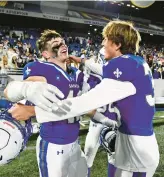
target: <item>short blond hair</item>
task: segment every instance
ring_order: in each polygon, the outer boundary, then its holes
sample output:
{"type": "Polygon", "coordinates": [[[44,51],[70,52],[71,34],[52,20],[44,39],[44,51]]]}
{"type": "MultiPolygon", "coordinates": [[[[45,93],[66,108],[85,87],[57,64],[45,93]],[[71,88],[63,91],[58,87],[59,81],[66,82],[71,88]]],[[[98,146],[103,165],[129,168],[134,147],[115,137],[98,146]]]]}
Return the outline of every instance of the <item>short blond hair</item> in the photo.
{"type": "Polygon", "coordinates": [[[38,39],[36,43],[37,47],[41,52],[47,49],[47,42],[53,38],[61,37],[61,35],[54,30],[51,30],[47,29],[46,31],[45,29],[43,33],[41,33],[41,37],[38,39]]]}
{"type": "Polygon", "coordinates": [[[139,51],[139,42],[141,41],[141,37],[140,34],[137,29],[135,29],[134,25],[130,22],[123,21],[117,20],[115,21],[110,21],[104,28],[102,34],[104,38],[106,37],[117,45],[120,44],[121,44],[120,50],[122,54],[126,54],[130,53],[134,54],[139,51]]]}

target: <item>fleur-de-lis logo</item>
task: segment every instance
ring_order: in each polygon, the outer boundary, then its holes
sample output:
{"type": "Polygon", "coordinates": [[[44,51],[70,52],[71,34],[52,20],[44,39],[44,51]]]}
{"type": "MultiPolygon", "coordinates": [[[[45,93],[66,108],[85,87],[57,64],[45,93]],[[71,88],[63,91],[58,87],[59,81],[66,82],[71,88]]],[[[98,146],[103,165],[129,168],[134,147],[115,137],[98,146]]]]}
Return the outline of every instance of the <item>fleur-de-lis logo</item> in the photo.
{"type": "Polygon", "coordinates": [[[27,67],[26,71],[25,71],[27,75],[29,75],[31,71],[31,69],[27,67]]]}
{"type": "Polygon", "coordinates": [[[116,71],[113,72],[117,79],[118,78],[122,75],[122,73],[117,67],[116,71]]]}

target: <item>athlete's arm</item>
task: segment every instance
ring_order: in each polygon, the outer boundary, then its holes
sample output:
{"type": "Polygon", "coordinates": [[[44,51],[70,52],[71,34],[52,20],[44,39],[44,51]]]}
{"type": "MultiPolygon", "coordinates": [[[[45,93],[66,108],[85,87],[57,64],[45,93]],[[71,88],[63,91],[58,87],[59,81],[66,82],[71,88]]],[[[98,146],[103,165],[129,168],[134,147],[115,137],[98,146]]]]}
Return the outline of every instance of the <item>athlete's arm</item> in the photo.
{"type": "Polygon", "coordinates": [[[109,127],[116,128],[117,126],[117,122],[113,120],[112,120],[109,118],[105,116],[101,113],[95,110],[92,111],[86,114],[87,115],[91,118],[97,121],[98,122],[103,123],[101,124],[105,125],[109,127]]]}
{"type": "MultiPolygon", "coordinates": [[[[34,106],[24,105],[25,104],[16,103],[18,104],[14,104],[8,111],[12,116],[14,118],[17,120],[25,120],[23,121],[30,119],[30,118],[35,116],[35,110],[34,106]]],[[[36,82],[38,81],[43,82],[47,82],[46,78],[41,76],[32,76],[30,77],[29,77],[25,80],[23,81],[31,81],[36,82]]],[[[7,94],[7,91],[6,92],[7,94]]]]}
{"type": "Polygon", "coordinates": [[[93,62],[93,60],[85,60],[84,64],[85,62],[85,67],[86,67],[96,74],[100,75],[101,77],[103,74],[103,69],[101,64],[93,62]]]}
{"type": "MultiPolygon", "coordinates": [[[[67,119],[77,116],[85,114],[93,110],[113,102],[123,99],[136,93],[136,89],[132,83],[130,82],[124,82],[111,79],[103,79],[101,83],[99,84],[94,88],[88,92],[78,97],[72,98],[65,100],[62,101],[63,104],[58,107],[62,109],[56,110],[56,104],[54,108],[52,104],[52,112],[48,112],[43,110],[38,107],[35,107],[36,117],[38,121],[38,122],[42,123],[43,122],[55,121],[67,119]],[[67,101],[72,104],[70,107],[71,111],[69,112],[67,111],[63,114],[61,114],[62,110],[65,106],[68,106],[67,101]]],[[[50,100],[51,102],[51,97],[50,100]]]]}
{"type": "Polygon", "coordinates": [[[60,100],[55,96],[57,96],[62,99],[64,96],[62,92],[56,87],[46,83],[40,82],[22,81],[14,81],[9,83],[5,90],[5,94],[7,99],[13,102],[17,102],[21,100],[25,99],[42,108],[42,109],[50,111],[52,106],[52,102],[49,101],[51,96],[51,101],[53,98],[53,102],[60,102],[60,100]]]}
{"type": "Polygon", "coordinates": [[[89,59],[82,59],[79,57],[74,56],[70,56],[70,58],[74,61],[78,63],[84,63],[86,68],[87,68],[96,74],[103,76],[101,75],[103,75],[103,71],[102,66],[101,64],[96,63],[91,59],[87,60],[89,59]]]}
{"type": "Polygon", "coordinates": [[[103,123],[101,124],[105,125],[109,127],[112,127],[113,129],[117,127],[118,126],[116,121],[112,120],[105,116],[101,113],[97,111],[96,111],[93,117],[93,119],[97,121],[103,123]]]}
{"type": "MultiPolygon", "coordinates": [[[[42,82],[47,82],[46,78],[41,76],[30,76],[32,77],[28,77],[26,80],[22,81],[17,81],[20,82],[32,81],[35,82],[33,81],[37,82],[35,81],[42,82]]],[[[9,87],[6,87],[4,91],[4,93],[5,97],[9,100],[10,100],[12,99],[8,98],[8,95],[9,87]]],[[[16,88],[13,88],[12,92],[13,90],[13,96],[15,91],[16,92],[17,88],[19,90],[20,89],[18,85],[16,88]]],[[[16,102],[18,101],[14,101],[12,102],[16,102]]],[[[22,85],[21,83],[20,86],[22,85]]],[[[19,101],[22,99],[18,100],[19,101]]],[[[12,82],[14,82],[13,80],[12,82]]]]}
{"type": "Polygon", "coordinates": [[[22,120],[24,121],[29,119],[34,116],[35,116],[35,111],[34,106],[23,105],[23,104],[18,103],[14,105],[7,111],[12,115],[12,117],[16,119],[16,120],[20,120],[18,121],[22,120]]]}
{"type": "Polygon", "coordinates": [[[45,77],[41,76],[31,76],[29,77],[25,80],[23,81],[27,81],[40,82],[46,82],[47,84],[47,79],[45,77]]]}

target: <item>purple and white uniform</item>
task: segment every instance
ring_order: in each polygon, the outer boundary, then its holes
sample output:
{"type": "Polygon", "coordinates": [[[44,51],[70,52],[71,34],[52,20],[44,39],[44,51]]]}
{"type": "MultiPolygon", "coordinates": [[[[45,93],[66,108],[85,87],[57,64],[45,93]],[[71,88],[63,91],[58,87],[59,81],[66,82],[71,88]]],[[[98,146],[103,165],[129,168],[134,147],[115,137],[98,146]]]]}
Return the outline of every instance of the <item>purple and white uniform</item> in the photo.
{"type": "MultiPolygon", "coordinates": [[[[85,63],[88,67],[93,68],[99,72],[103,76],[103,80],[97,86],[87,93],[79,97],[68,99],[72,103],[71,107],[71,111],[61,118],[64,119],[74,116],[83,114],[89,111],[107,104],[111,103],[116,102],[116,106],[119,111],[121,116],[120,125],[118,130],[116,142],[115,161],[115,165],[117,168],[116,173],[118,177],[123,177],[127,176],[132,177],[138,175],[146,177],[152,177],[158,165],[159,161],[159,151],[158,146],[155,135],[153,129],[153,125],[152,120],[154,115],[155,107],[154,90],[154,86],[152,76],[150,69],[148,65],[143,58],[133,55],[127,54],[114,58],[105,64],[103,68],[96,63],[85,63]]],[[[55,120],[61,120],[60,116],[56,116],[55,120]]],[[[44,114],[52,115],[43,111],[39,114],[44,114]]],[[[39,113],[40,109],[38,109],[38,117],[39,113]]],[[[40,121],[44,120],[40,118],[40,121]]],[[[48,120],[52,120],[51,118],[48,120]]]]}
{"type": "MultiPolygon", "coordinates": [[[[63,120],[61,121],[41,123],[40,135],[37,141],[37,156],[38,164],[40,172],[40,177],[68,177],[66,176],[75,177],[85,177],[86,170],[86,161],[83,155],[80,147],[78,143],[79,130],[80,126],[78,117],[74,117],[71,119],[63,120]],[[83,174],[77,170],[82,162],[83,168],[84,174],[83,174]]],[[[26,65],[24,69],[24,79],[33,76],[41,76],[46,77],[47,83],[51,84],[55,86],[63,92],[65,97],[63,98],[73,97],[77,96],[81,89],[83,81],[83,73],[75,68],[71,67],[71,73],[69,74],[61,68],[53,63],[45,62],[33,62],[26,65]]]]}

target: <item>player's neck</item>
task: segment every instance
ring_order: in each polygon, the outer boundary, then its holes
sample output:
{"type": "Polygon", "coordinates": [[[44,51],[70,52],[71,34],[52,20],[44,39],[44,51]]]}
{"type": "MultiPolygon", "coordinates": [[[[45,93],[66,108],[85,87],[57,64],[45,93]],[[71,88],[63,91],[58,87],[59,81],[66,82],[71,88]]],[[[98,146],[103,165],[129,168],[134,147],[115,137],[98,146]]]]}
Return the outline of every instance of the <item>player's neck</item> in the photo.
{"type": "Polygon", "coordinates": [[[119,51],[117,51],[113,57],[114,58],[116,58],[122,55],[124,55],[119,51]]]}
{"type": "Polygon", "coordinates": [[[62,62],[54,59],[50,59],[47,61],[53,63],[57,65],[63,69],[65,72],[67,70],[66,63],[67,62],[62,62]]]}

